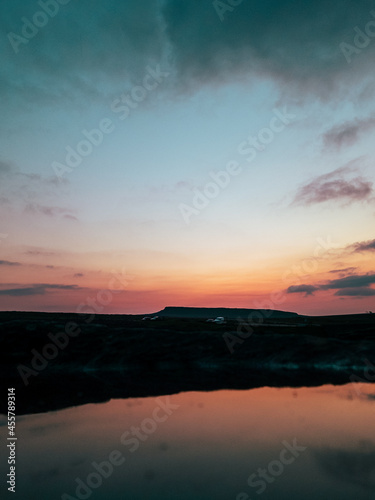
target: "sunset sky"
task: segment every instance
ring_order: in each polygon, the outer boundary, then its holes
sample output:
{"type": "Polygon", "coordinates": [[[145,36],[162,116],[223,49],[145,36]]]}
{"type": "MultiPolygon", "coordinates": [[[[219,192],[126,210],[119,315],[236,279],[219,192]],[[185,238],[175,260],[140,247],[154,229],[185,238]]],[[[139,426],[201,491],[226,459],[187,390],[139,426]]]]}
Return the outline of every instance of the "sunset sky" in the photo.
{"type": "Polygon", "coordinates": [[[311,314],[361,313],[375,308],[375,197],[374,193],[375,113],[375,1],[235,0],[221,2],[208,0],[42,0],[38,1],[15,0],[0,3],[1,103],[0,164],[0,310],[142,313],[154,312],[168,305],[189,306],[272,308],[311,314]]]}

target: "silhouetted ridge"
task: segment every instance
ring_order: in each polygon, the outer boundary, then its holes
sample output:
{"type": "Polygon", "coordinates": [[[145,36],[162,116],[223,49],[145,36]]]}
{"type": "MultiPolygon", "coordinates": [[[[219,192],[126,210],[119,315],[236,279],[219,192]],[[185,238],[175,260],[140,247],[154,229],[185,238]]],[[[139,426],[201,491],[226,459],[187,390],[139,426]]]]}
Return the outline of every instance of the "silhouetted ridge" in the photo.
{"type": "Polygon", "coordinates": [[[220,316],[224,317],[226,319],[237,319],[239,318],[247,320],[249,316],[253,315],[255,321],[259,320],[261,314],[264,319],[271,318],[285,318],[298,317],[298,313],[275,310],[232,308],[209,308],[187,307],[178,307],[168,306],[156,314],[161,317],[188,318],[194,318],[205,319],[214,318],[220,316]]]}

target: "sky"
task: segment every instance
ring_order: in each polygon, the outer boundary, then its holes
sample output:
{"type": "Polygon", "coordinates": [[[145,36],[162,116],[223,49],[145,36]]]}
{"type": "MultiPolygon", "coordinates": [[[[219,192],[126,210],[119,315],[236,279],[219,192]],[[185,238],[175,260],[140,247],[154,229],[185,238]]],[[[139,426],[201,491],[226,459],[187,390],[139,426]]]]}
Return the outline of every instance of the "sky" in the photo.
{"type": "Polygon", "coordinates": [[[206,0],[16,0],[0,4],[1,105],[0,146],[0,310],[117,313],[153,313],[167,306],[270,308],[315,315],[365,312],[374,309],[375,287],[374,180],[375,82],[373,77],[375,52],[375,1],[237,0],[216,1],[206,0]]]}

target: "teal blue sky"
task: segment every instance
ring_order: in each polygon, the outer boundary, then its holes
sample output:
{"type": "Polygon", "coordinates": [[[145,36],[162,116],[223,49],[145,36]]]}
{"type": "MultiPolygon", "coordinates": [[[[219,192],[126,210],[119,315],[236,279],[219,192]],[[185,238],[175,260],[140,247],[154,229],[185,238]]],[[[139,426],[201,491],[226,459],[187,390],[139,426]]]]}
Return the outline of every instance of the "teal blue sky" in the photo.
{"type": "Polygon", "coordinates": [[[374,240],[374,145],[375,115],[373,69],[375,50],[375,2],[306,2],[245,0],[236,7],[223,8],[223,2],[175,0],[109,1],[28,2],[19,0],[0,7],[2,121],[0,125],[0,204],[3,215],[0,231],[3,278],[0,292],[3,309],[72,310],[88,295],[106,286],[106,271],[126,267],[134,279],[123,297],[109,305],[108,312],[147,312],[167,303],[252,306],[254,298],[268,298],[273,289],[285,290],[285,308],[314,313],[348,310],[355,312],[370,308],[374,290],[371,285],[352,287],[346,296],[340,288],[324,291],[332,270],[343,269],[361,279],[372,275],[372,247],[359,246],[374,240]],[[312,257],[321,238],[335,242],[335,247],[312,272],[299,277],[300,284],[318,288],[310,295],[289,288],[280,277],[296,263],[312,257]],[[73,168],[66,162],[67,148],[79,149],[84,140],[90,152],[73,168]],[[39,283],[61,286],[38,294],[21,292],[39,283]],[[109,133],[99,132],[98,144],[87,143],[87,134],[102,127],[109,133]],[[228,164],[235,165],[236,175],[228,172],[228,164]],[[73,286],[74,294],[62,287],[73,286]]]}

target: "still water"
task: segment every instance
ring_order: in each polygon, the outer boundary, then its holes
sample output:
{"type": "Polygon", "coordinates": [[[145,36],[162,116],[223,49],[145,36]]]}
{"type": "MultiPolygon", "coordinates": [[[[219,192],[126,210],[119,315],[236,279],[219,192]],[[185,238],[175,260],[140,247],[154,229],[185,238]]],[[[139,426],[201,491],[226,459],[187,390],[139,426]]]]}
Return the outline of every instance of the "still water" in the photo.
{"type": "MultiPolygon", "coordinates": [[[[246,500],[259,498],[277,500],[303,499],[308,500],[373,500],[375,496],[375,395],[373,385],[351,384],[347,386],[291,389],[264,388],[245,391],[190,392],[169,396],[110,401],[103,404],[81,406],[60,411],[19,417],[17,421],[17,463],[16,494],[11,497],[26,500],[80,499],[105,500],[246,500]]],[[[7,467],[4,446],[1,451],[1,498],[7,497],[4,486],[7,467]]],[[[0,428],[4,439],[6,431],[5,419],[2,415],[0,428]]]]}

